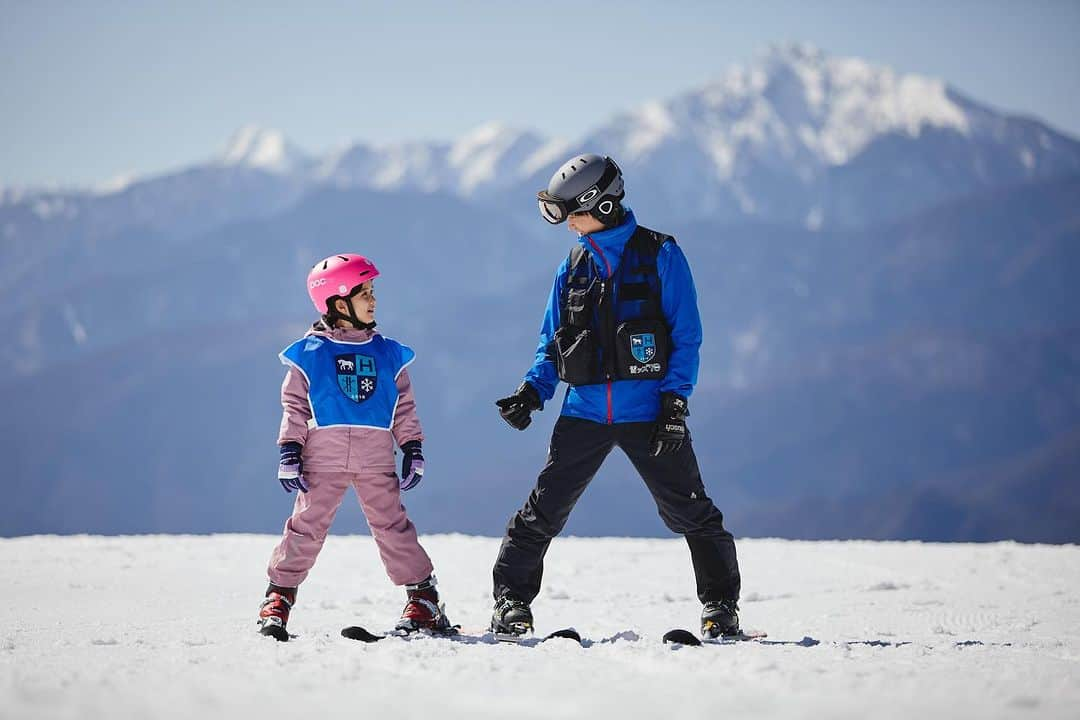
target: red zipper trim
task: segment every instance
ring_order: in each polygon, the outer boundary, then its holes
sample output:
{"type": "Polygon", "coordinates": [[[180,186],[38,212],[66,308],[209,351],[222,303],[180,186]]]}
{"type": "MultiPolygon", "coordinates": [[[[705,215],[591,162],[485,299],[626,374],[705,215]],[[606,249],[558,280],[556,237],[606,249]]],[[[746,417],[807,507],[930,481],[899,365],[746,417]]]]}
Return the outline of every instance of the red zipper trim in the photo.
{"type": "Polygon", "coordinates": [[[612,383],[609,379],[607,383],[607,424],[613,424],[612,390],[612,383]]]}
{"type": "Polygon", "coordinates": [[[610,279],[612,274],[611,268],[609,263],[606,257],[602,251],[599,247],[590,236],[586,236],[587,239],[592,246],[604,261],[607,271],[607,278],[610,279]]]}
{"type": "MultiPolygon", "coordinates": [[[[590,236],[586,236],[587,240],[604,262],[607,272],[607,280],[611,281],[612,271],[610,265],[604,253],[590,236]]],[[[612,386],[612,381],[609,379],[607,383],[606,393],[607,399],[607,424],[613,424],[612,386]]]]}

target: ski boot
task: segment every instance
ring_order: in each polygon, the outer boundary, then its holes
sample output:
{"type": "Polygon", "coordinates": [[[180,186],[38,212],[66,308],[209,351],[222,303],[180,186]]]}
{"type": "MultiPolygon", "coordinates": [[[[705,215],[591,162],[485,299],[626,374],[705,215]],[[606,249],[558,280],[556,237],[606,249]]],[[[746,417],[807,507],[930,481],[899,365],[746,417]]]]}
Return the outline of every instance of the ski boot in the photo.
{"type": "Polygon", "coordinates": [[[701,619],[701,636],[705,639],[711,639],[722,637],[736,636],[741,634],[739,622],[737,601],[733,600],[707,601],[703,607],[701,619]]]}
{"type": "Polygon", "coordinates": [[[271,583],[267,589],[265,598],[260,607],[259,618],[259,634],[272,637],[279,641],[285,642],[289,640],[289,635],[286,628],[290,610],[295,602],[297,588],[286,588],[271,583]]]}
{"type": "Polygon", "coordinates": [[[492,632],[499,634],[507,634],[519,636],[533,631],[533,618],[529,604],[510,596],[502,596],[497,601],[494,607],[490,628],[492,632]]]}
{"type": "Polygon", "coordinates": [[[400,619],[396,625],[395,630],[407,633],[423,630],[445,633],[453,632],[453,627],[446,616],[443,605],[440,604],[434,574],[418,583],[405,585],[408,599],[400,619]]]}

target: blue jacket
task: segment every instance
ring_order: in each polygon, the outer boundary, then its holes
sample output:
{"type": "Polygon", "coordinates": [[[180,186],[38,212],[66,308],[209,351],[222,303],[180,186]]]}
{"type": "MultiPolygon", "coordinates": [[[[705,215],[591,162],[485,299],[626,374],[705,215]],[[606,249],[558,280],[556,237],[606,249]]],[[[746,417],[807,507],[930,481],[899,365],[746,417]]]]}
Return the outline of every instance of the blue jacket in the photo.
{"type": "MultiPolygon", "coordinates": [[[[617,380],[604,383],[567,387],[561,414],[603,423],[643,422],[656,420],[660,409],[659,395],[663,392],[674,392],[689,398],[697,381],[702,330],[695,288],[687,260],[676,243],[668,241],[662,246],[657,257],[657,269],[661,282],[661,302],[663,313],[670,329],[671,339],[667,375],[659,380],[617,380]]],[[[558,269],[544,316],[534,364],[524,378],[535,387],[543,402],[553,398],[559,381],[555,364],[548,356],[548,347],[560,325],[560,302],[566,287],[569,265],[568,257],[558,269]]],[[[627,208],[625,221],[620,226],[577,238],[590,255],[603,278],[615,276],[614,295],[619,298],[618,264],[626,244],[638,225],[633,212],[627,208]]]]}

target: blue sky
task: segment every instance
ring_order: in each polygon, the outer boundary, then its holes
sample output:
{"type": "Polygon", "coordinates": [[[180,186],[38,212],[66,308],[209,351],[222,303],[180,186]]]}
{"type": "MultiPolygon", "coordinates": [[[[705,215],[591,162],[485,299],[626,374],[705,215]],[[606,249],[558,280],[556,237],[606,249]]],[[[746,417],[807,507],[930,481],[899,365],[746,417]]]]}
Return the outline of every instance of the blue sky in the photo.
{"type": "Polygon", "coordinates": [[[217,152],[235,130],[248,122],[279,129],[305,150],[321,152],[349,140],[449,139],[489,119],[569,139],[579,136],[620,110],[697,87],[735,63],[747,63],[772,42],[806,41],[833,55],[854,55],[904,71],[939,76],[974,98],[1006,111],[1034,115],[1077,137],[1080,131],[1080,2],[1045,2],[869,2],[581,2],[503,3],[490,2],[322,3],[105,2],[0,2],[0,185],[93,184],[126,172],[153,173],[202,161],[217,152]]]}

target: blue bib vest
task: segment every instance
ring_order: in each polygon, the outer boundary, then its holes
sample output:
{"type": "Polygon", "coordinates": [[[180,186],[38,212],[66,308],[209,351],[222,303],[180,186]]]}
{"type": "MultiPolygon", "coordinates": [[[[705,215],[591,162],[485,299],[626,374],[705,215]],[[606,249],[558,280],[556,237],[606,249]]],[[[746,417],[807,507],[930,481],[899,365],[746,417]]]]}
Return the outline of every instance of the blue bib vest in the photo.
{"type": "Polygon", "coordinates": [[[416,358],[412,349],[394,340],[375,334],[365,342],[344,342],[318,336],[309,336],[296,341],[280,353],[281,362],[302,372],[308,382],[308,397],[312,413],[311,428],[346,426],[388,430],[392,427],[398,399],[396,380],[401,371],[416,358]]]}

